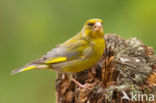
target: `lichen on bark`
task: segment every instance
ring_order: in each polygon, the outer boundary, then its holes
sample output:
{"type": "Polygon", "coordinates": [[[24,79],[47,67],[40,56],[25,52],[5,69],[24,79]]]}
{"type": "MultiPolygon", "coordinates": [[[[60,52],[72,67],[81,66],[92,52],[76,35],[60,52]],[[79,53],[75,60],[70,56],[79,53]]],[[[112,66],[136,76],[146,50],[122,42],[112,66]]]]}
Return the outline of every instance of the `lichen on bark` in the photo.
{"type": "MultiPolygon", "coordinates": [[[[78,81],[83,84],[95,84],[93,85],[89,85],[89,87],[87,88],[83,88],[77,89],[80,88],[67,77],[69,76],[59,73],[58,72],[58,77],[56,81],[56,103],[136,103],[136,101],[128,100],[123,99],[123,92],[127,94],[130,98],[130,92],[132,91],[135,93],[142,93],[151,94],[151,93],[155,95],[156,87],[155,89],[156,83],[156,56],[152,48],[145,45],[139,40],[137,38],[123,39],[118,36],[114,34],[107,34],[105,35],[106,47],[105,52],[103,56],[97,63],[97,64],[90,68],[84,71],[77,73],[73,74],[73,78],[74,78],[78,81]],[[64,76],[63,78],[61,77],[64,76]]],[[[147,101],[146,101],[142,101],[140,102],[147,103],[147,101]]],[[[153,101],[153,103],[156,102],[156,101],[153,101]]]]}

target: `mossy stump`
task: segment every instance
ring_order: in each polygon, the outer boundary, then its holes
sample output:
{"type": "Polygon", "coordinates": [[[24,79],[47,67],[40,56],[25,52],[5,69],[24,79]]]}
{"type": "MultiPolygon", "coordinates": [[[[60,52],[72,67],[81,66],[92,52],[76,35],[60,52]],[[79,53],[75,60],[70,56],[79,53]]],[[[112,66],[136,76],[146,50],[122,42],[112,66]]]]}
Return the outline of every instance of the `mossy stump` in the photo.
{"type": "Polygon", "coordinates": [[[156,56],[152,48],[145,45],[139,40],[135,38],[126,39],[126,40],[121,38],[118,36],[114,34],[107,34],[105,35],[106,47],[105,52],[97,64],[90,68],[84,71],[77,73],[73,74],[73,78],[74,78],[82,84],[95,84],[93,85],[89,85],[89,87],[84,89],[84,88],[77,89],[80,88],[73,82],[64,74],[59,73],[56,82],[56,103],[149,103],[155,103],[156,101],[156,97],[154,98],[148,96],[152,95],[156,96],[156,56]],[[132,98],[131,92],[138,94],[138,95],[147,94],[148,98],[148,100],[147,100],[146,96],[142,98],[141,97],[136,99],[132,98]],[[128,99],[124,98],[125,94],[129,97],[128,99]]]}

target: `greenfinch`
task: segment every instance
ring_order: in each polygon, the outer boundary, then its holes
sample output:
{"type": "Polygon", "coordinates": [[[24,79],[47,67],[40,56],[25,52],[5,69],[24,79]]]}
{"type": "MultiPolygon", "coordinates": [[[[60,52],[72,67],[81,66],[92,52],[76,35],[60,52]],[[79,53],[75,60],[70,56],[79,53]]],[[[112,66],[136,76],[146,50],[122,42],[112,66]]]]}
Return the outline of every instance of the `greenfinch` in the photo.
{"type": "Polygon", "coordinates": [[[61,73],[73,73],[82,71],[94,65],[100,58],[103,55],[105,47],[104,34],[104,32],[102,26],[102,20],[100,19],[88,19],[90,20],[86,21],[81,31],[76,35],[70,39],[59,45],[54,48],[46,54],[39,59],[33,61],[18,69],[12,71],[12,74],[14,74],[25,71],[33,69],[43,69],[54,70],[61,73]]]}

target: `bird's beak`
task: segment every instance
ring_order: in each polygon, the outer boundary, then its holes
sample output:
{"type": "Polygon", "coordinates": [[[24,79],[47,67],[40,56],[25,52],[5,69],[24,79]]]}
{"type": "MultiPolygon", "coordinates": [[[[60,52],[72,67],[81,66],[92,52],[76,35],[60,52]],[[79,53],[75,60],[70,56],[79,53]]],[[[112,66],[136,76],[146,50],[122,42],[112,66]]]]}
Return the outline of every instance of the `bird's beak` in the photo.
{"type": "Polygon", "coordinates": [[[102,24],[100,22],[96,22],[93,27],[93,31],[101,31],[102,29],[102,24]]]}

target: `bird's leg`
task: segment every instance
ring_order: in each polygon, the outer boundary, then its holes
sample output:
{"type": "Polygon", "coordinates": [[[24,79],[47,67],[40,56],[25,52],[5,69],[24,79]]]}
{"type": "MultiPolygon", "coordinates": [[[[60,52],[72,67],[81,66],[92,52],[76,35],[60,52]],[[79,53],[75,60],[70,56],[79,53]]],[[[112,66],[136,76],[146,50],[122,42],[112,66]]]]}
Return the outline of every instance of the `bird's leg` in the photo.
{"type": "Polygon", "coordinates": [[[96,83],[89,84],[89,83],[84,84],[84,85],[79,82],[73,78],[70,80],[72,81],[80,87],[76,90],[80,90],[81,88],[84,89],[91,89],[96,83]]]}
{"type": "Polygon", "coordinates": [[[84,85],[79,82],[74,78],[74,74],[72,74],[70,75],[71,81],[72,81],[80,87],[78,88],[85,88],[84,85]]]}
{"type": "Polygon", "coordinates": [[[84,85],[83,85],[79,82],[73,78],[70,80],[72,81],[76,84],[81,88],[84,88],[84,85]]]}
{"type": "Polygon", "coordinates": [[[69,76],[70,80],[74,82],[75,84],[79,86],[80,87],[76,90],[85,89],[89,89],[95,85],[96,83],[89,84],[89,83],[82,84],[74,78],[74,74],[73,73],[69,73],[70,75],[69,76]]]}

